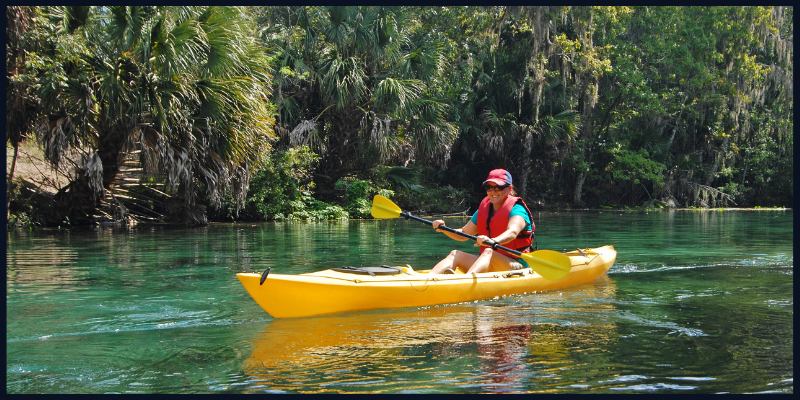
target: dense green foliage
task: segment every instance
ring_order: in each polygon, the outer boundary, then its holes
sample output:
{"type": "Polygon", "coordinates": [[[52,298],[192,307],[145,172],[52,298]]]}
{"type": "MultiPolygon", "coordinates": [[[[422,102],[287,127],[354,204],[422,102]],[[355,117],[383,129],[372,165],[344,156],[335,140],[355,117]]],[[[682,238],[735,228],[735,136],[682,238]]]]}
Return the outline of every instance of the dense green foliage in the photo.
{"type": "Polygon", "coordinates": [[[274,152],[250,181],[250,189],[244,209],[237,213],[234,202],[229,199],[225,202],[225,211],[215,216],[227,219],[264,220],[311,220],[348,218],[348,214],[342,207],[326,203],[313,197],[314,182],[312,180],[312,172],[317,166],[319,157],[304,145],[279,152],[274,152]]]}
{"type": "Polygon", "coordinates": [[[212,216],[231,218],[319,218],[366,215],[371,195],[389,192],[410,209],[438,212],[464,211],[481,199],[480,182],[488,170],[502,166],[513,174],[517,191],[536,207],[681,206],[790,206],[793,192],[793,52],[791,7],[434,7],[10,7],[7,13],[9,38],[8,141],[15,145],[30,132],[37,132],[52,163],[58,163],[67,149],[90,149],[76,176],[86,176],[84,187],[97,191],[111,180],[124,143],[139,143],[153,176],[158,172],[187,207],[210,204],[212,216]]]}
{"type": "Polygon", "coordinates": [[[24,110],[8,109],[9,116],[19,111],[24,117],[15,122],[20,134],[8,136],[10,141],[19,141],[24,134],[34,134],[43,145],[46,159],[56,167],[76,151],[82,155],[73,182],[56,194],[57,209],[52,210],[51,224],[67,219],[74,223],[90,220],[104,193],[117,174],[125,154],[139,150],[145,174],[161,178],[174,198],[170,212],[179,220],[204,223],[204,205],[220,205],[222,197],[229,194],[241,205],[244,201],[250,175],[269,149],[268,138],[273,135],[273,108],[268,97],[270,92],[267,54],[255,39],[256,28],[247,9],[232,7],[75,7],[38,7],[26,13],[30,17],[24,32],[18,35],[14,62],[18,67],[10,77],[17,94],[24,95],[33,106],[24,110]]]}
{"type": "Polygon", "coordinates": [[[480,199],[479,180],[490,168],[504,167],[512,171],[518,191],[539,204],[582,206],[614,206],[672,204],[680,206],[789,205],[792,199],[792,63],[791,8],[779,7],[355,7],[335,8],[315,7],[293,8],[270,7],[259,10],[265,43],[278,54],[275,69],[279,132],[286,143],[313,143],[315,151],[328,161],[316,176],[324,195],[325,183],[353,173],[365,178],[376,165],[405,165],[419,170],[446,166],[433,186],[448,184],[468,190],[471,204],[480,199]],[[455,137],[421,129],[413,123],[427,114],[411,105],[426,101],[447,105],[438,115],[459,127],[455,137]],[[365,75],[341,77],[332,89],[329,65],[353,62],[365,75]],[[388,79],[425,83],[417,90],[381,91],[388,79]],[[409,106],[409,111],[397,113],[398,107],[383,108],[386,98],[409,106]],[[330,109],[346,111],[329,118],[330,109]]]}
{"type": "Polygon", "coordinates": [[[428,165],[445,165],[449,148],[459,131],[451,115],[451,96],[445,90],[449,73],[444,52],[448,44],[444,35],[430,30],[423,21],[424,9],[397,7],[272,7],[259,9],[263,41],[275,58],[274,100],[278,106],[278,131],[289,146],[307,144],[322,156],[320,169],[325,172],[316,174],[322,190],[331,190],[339,179],[353,172],[364,171],[380,164],[406,164],[413,161],[428,165]]]}

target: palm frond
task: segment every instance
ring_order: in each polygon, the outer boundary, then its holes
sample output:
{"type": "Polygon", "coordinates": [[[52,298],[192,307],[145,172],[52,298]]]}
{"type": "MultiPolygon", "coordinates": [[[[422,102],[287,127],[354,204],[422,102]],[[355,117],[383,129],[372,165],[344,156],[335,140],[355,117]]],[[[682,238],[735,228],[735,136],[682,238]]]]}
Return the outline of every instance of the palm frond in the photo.
{"type": "Polygon", "coordinates": [[[367,90],[366,87],[366,74],[359,59],[352,57],[341,59],[337,57],[331,57],[324,62],[322,70],[321,87],[324,96],[331,102],[335,104],[338,110],[344,110],[347,104],[358,104],[367,90]]]}
{"type": "Polygon", "coordinates": [[[577,136],[580,117],[579,112],[572,110],[566,110],[554,115],[548,115],[541,119],[539,126],[536,130],[544,142],[549,145],[553,145],[560,142],[571,143],[577,136]]]}
{"type": "Polygon", "coordinates": [[[419,184],[420,176],[420,170],[401,166],[393,166],[386,169],[385,176],[388,180],[399,186],[412,191],[418,192],[424,190],[423,186],[419,184]]]}
{"type": "Polygon", "coordinates": [[[410,125],[413,133],[415,151],[420,160],[430,161],[434,165],[441,167],[445,167],[449,161],[451,148],[458,134],[458,127],[453,123],[445,121],[439,121],[435,123],[417,123],[410,125]]]}
{"type": "Polygon", "coordinates": [[[327,8],[330,23],[324,33],[327,39],[331,41],[335,46],[338,52],[345,55],[350,55],[353,39],[353,29],[348,23],[357,13],[357,7],[351,6],[332,6],[327,8]]]}
{"type": "Polygon", "coordinates": [[[49,15],[52,20],[57,21],[59,28],[59,32],[63,34],[72,34],[80,28],[84,27],[88,24],[90,16],[91,8],[87,6],[66,6],[62,7],[54,7],[49,10],[49,15]]]}
{"type": "Polygon", "coordinates": [[[419,100],[424,88],[424,83],[416,79],[399,79],[388,77],[378,83],[373,94],[373,101],[375,105],[386,110],[391,113],[396,113],[402,116],[410,114],[410,108],[419,100]]]}

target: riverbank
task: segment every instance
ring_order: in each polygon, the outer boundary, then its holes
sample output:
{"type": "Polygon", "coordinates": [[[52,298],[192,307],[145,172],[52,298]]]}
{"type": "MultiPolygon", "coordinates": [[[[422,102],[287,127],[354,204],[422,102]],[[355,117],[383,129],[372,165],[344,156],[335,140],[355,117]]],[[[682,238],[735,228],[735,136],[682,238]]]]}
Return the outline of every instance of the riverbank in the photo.
{"type": "MultiPolygon", "coordinates": [[[[553,214],[593,213],[602,214],[616,213],[620,214],[674,212],[709,213],[720,213],[727,212],[734,213],[743,212],[747,213],[770,212],[792,212],[793,208],[717,208],[709,209],[687,208],[659,209],[595,209],[586,208],[580,209],[531,210],[535,213],[542,212],[553,214]]],[[[71,226],[42,226],[30,223],[30,221],[17,221],[13,223],[10,219],[7,230],[23,230],[40,232],[76,229],[80,230],[101,228],[105,229],[158,227],[167,228],[185,228],[186,224],[181,224],[162,222],[145,222],[134,224],[104,222],[93,225],[71,226]]],[[[274,223],[305,224],[317,222],[352,221],[364,221],[369,219],[355,218],[321,221],[311,220],[293,220],[289,219],[277,221],[246,221],[210,220],[208,226],[256,226],[260,224],[269,222],[274,223]]],[[[469,215],[462,213],[440,214],[428,214],[422,213],[417,215],[426,219],[445,218],[468,218],[469,215]]]]}
{"type": "MultiPolygon", "coordinates": [[[[15,163],[13,159],[14,148],[6,144],[7,157],[6,161],[7,171],[11,173],[13,164],[14,182],[8,189],[7,195],[9,201],[8,228],[30,228],[46,225],[41,217],[48,209],[40,204],[50,204],[54,194],[69,183],[73,168],[81,156],[76,153],[64,159],[58,169],[52,168],[46,160],[41,146],[33,139],[22,142],[15,163]]],[[[302,203],[317,203],[335,208],[339,212],[321,212],[308,205],[296,215],[256,215],[234,217],[228,213],[211,213],[208,217],[208,222],[236,222],[249,223],[276,220],[303,220],[358,219],[369,218],[369,205],[373,191],[387,186],[379,186],[367,180],[355,180],[348,185],[343,185],[345,192],[340,200],[329,204],[315,201],[310,192],[302,196],[302,203]]],[[[431,217],[457,217],[471,215],[470,208],[464,209],[466,199],[471,193],[457,189],[423,187],[416,192],[396,193],[392,198],[414,214],[431,217]],[[447,200],[434,201],[448,192],[447,200]]],[[[789,211],[788,207],[735,207],[713,208],[687,207],[668,207],[666,203],[655,201],[643,206],[609,206],[594,208],[573,208],[567,204],[551,203],[547,207],[541,202],[530,201],[533,212],[629,212],[688,211],[692,212],[789,211]]],[[[141,224],[145,226],[186,226],[186,223],[158,221],[153,219],[121,218],[113,220],[108,212],[109,219],[94,221],[95,226],[129,226],[141,224]]]]}
{"type": "Polygon", "coordinates": [[[69,183],[71,174],[70,170],[76,163],[80,156],[75,153],[65,159],[61,164],[61,168],[56,169],[50,166],[45,159],[44,150],[33,140],[27,140],[20,143],[17,159],[14,165],[14,148],[8,143],[6,143],[6,180],[12,171],[13,164],[13,179],[15,182],[20,181],[25,181],[31,183],[39,190],[46,193],[54,194],[69,183]]]}

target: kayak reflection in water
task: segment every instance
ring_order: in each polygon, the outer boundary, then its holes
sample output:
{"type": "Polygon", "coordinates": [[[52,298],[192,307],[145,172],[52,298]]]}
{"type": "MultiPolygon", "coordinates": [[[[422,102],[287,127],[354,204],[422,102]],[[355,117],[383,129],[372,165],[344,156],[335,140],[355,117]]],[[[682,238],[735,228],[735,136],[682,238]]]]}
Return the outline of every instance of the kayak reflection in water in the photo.
{"type": "MultiPolygon", "coordinates": [[[[459,231],[477,236],[476,245],[481,248],[479,255],[453,250],[433,267],[431,273],[453,273],[457,268],[469,273],[478,273],[490,271],[503,271],[527,268],[524,261],[497,248],[496,244],[525,253],[529,252],[532,244],[535,227],[532,218],[532,214],[522,198],[516,196],[512,182],[512,175],[504,169],[493,169],[483,183],[486,196],[468,222],[459,231]]],[[[445,223],[442,219],[432,221],[433,230],[443,233],[454,240],[465,241],[467,238],[439,229],[445,223]]]]}

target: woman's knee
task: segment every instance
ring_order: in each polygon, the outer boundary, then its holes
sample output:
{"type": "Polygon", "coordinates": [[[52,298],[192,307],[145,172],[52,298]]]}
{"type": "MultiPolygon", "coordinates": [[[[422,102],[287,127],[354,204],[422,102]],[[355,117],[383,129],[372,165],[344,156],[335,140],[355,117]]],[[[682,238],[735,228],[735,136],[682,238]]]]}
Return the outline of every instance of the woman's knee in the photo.
{"type": "Polygon", "coordinates": [[[503,271],[517,269],[514,265],[515,261],[514,260],[503,255],[498,253],[491,259],[490,266],[490,270],[495,271],[503,271]]]}
{"type": "Polygon", "coordinates": [[[467,265],[472,262],[477,258],[475,255],[461,251],[457,250],[453,250],[450,254],[456,262],[460,264],[467,265]]]}

